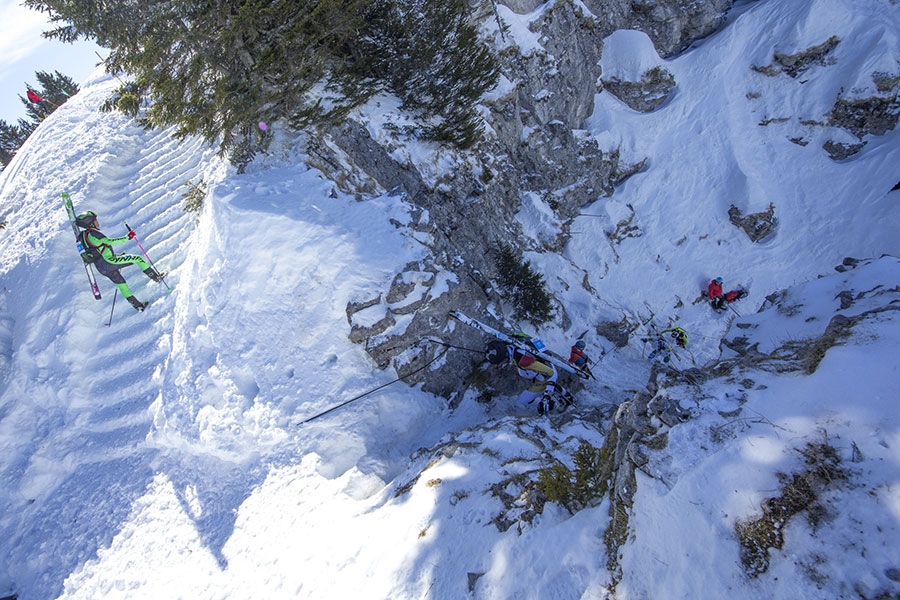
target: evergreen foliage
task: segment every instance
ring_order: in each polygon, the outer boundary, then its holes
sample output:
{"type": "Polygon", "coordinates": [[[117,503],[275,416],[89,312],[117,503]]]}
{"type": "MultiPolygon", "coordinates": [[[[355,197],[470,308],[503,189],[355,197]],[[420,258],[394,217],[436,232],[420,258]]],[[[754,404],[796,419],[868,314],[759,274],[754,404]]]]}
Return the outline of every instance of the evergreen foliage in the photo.
{"type": "Polygon", "coordinates": [[[79,91],[77,84],[69,77],[55,70],[53,74],[43,71],[39,71],[34,74],[40,86],[28,86],[36,91],[46,102],[39,104],[35,104],[29,101],[26,96],[20,95],[20,99],[24,104],[29,115],[36,124],[63,104],[73,95],[79,91]]]}
{"type": "Polygon", "coordinates": [[[175,126],[175,136],[198,135],[230,154],[235,164],[246,164],[264,145],[266,138],[253,124],[285,120],[297,127],[331,122],[382,89],[397,94],[421,122],[420,133],[426,137],[463,146],[474,144],[481,132],[473,104],[496,80],[498,68],[487,48],[478,41],[476,29],[466,23],[468,8],[464,0],[312,0],[234,0],[170,2],[166,0],[112,3],[101,0],[25,0],[24,5],[47,13],[57,28],[44,35],[66,41],[89,37],[111,50],[105,66],[110,73],[126,73],[131,77],[105,105],[137,117],[142,126],[157,128],[175,126]]]}
{"type": "Polygon", "coordinates": [[[481,137],[482,125],[474,106],[482,94],[494,85],[499,75],[499,65],[487,47],[479,42],[476,29],[467,21],[467,3],[463,0],[419,0],[404,3],[384,0],[375,4],[369,16],[371,35],[362,41],[361,50],[369,59],[354,64],[351,70],[359,75],[375,73],[389,91],[397,95],[403,102],[402,107],[419,116],[419,133],[425,138],[463,148],[471,147],[481,137]]]}
{"type": "Polygon", "coordinates": [[[514,309],[514,315],[516,319],[524,319],[537,326],[553,318],[552,298],[546,290],[543,276],[532,269],[530,262],[521,260],[512,247],[501,242],[498,246],[495,258],[495,265],[497,269],[500,289],[506,294],[514,309]]]}
{"type": "Polygon", "coordinates": [[[207,186],[204,180],[200,179],[196,185],[190,180],[184,184],[188,189],[181,194],[184,200],[183,211],[187,213],[199,213],[202,208],[207,191],[207,186]]]}
{"type": "Polygon", "coordinates": [[[34,86],[27,84],[27,88],[34,89],[46,102],[36,104],[32,102],[24,95],[18,95],[25,106],[26,112],[30,120],[21,119],[14,125],[8,123],[4,120],[0,120],[0,165],[7,166],[16,152],[44,118],[65,102],[72,95],[78,92],[79,88],[71,78],[56,71],[52,74],[41,71],[34,73],[40,85],[34,86]]]}
{"type": "Polygon", "coordinates": [[[282,0],[228,0],[213,2],[151,0],[111,4],[102,0],[26,0],[25,5],[49,12],[51,20],[62,25],[45,35],[67,41],[85,36],[112,50],[106,62],[108,72],[129,74],[134,80],[119,90],[119,99],[111,105],[133,114],[138,105],[129,96],[147,97],[151,102],[138,121],[146,127],[160,128],[174,126],[177,137],[199,135],[210,142],[219,141],[222,152],[240,146],[240,154],[245,155],[260,141],[248,124],[288,117],[305,106],[310,89],[326,76],[328,63],[363,25],[360,10],[372,0],[324,0],[305,2],[282,0]]]}
{"type": "Polygon", "coordinates": [[[601,498],[608,492],[612,467],[609,452],[604,448],[599,449],[584,440],[572,456],[575,468],[573,471],[560,462],[555,462],[549,467],[540,471],[538,477],[538,486],[549,501],[558,503],[572,513],[591,505],[596,499],[601,498]]]}
{"type": "Polygon", "coordinates": [[[5,168],[12,159],[16,152],[26,140],[33,128],[28,122],[20,119],[17,125],[12,125],[3,120],[0,120],[0,165],[5,168]]]}

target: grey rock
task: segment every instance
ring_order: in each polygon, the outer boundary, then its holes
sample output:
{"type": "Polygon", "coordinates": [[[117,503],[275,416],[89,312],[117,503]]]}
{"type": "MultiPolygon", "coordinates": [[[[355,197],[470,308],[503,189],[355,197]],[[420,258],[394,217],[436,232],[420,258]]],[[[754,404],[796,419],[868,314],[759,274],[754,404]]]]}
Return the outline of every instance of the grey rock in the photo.
{"type": "Polygon", "coordinates": [[[615,96],[624,103],[634,110],[640,112],[651,112],[656,109],[667,100],[676,83],[673,75],[665,69],[657,67],[642,74],[641,78],[638,82],[623,81],[616,78],[602,80],[604,89],[615,96]]]}
{"type": "Polygon", "coordinates": [[[769,208],[765,211],[749,214],[745,216],[736,206],[732,205],[729,209],[728,213],[731,223],[745,232],[752,242],[758,242],[764,239],[773,233],[777,224],[777,220],[774,214],[775,210],[774,204],[770,203],[769,208]]]}

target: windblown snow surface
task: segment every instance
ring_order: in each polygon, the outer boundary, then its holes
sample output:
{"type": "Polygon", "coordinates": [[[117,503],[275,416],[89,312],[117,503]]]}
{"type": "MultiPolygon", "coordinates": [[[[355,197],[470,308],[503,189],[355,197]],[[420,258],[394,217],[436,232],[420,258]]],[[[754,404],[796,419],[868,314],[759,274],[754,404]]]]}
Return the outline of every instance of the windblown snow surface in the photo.
{"type": "MultiPolygon", "coordinates": [[[[829,159],[821,144],[850,135],[822,124],[841,90],[862,98],[875,92],[873,72],[900,74],[900,5],[888,0],[762,0],[737,5],[722,29],[674,59],[660,60],[644,34],[621,31],[606,40],[603,70],[625,77],[661,65],[677,78],[675,93],[657,112],[639,115],[603,92],[584,130],[630,163],[647,158],[646,169],[583,211],[563,255],[528,253],[569,316],[535,332],[560,353],[582,332],[594,357],[609,349],[572,413],[547,420],[516,404],[517,389],[485,406],[472,390],[452,412],[445,400],[395,381],[405,368],[378,370],[361,345],[350,343],[346,304],[376,298],[405,266],[424,256],[430,240],[408,227],[410,208],[401,196],[349,198],[310,167],[289,134],[276,130],[271,152],[239,175],[198,140],[178,141],[97,109],[118,82],[99,73],[36,130],[0,178],[0,375],[0,595],[42,599],[568,598],[882,598],[900,595],[900,415],[897,411],[900,277],[898,221],[900,133],[866,137],[863,151],[842,162],[829,159]],[[608,499],[573,514],[554,503],[531,515],[515,496],[522,476],[570,456],[582,440],[600,448],[610,422],[597,419],[646,386],[650,367],[638,333],[621,349],[596,333],[597,323],[623,319],[679,324],[690,333],[689,348],[673,364],[680,370],[737,358],[719,342],[743,338],[761,354],[821,336],[836,315],[856,321],[811,371],[757,367],[663,390],[691,418],[672,427],[656,423],[669,439],[639,472],[627,539],[614,558],[607,555],[608,499]],[[77,209],[97,211],[104,233],[122,236],[126,220],[173,289],[153,284],[133,268],[123,271],[137,297],[151,304],[139,315],[101,278],[102,301],[92,299],[60,197],[71,192],[77,209]],[[783,522],[783,548],[768,550],[769,568],[753,577],[742,561],[738,525],[761,518],[763,502],[780,494],[784,480],[803,470],[809,444],[828,445],[842,458],[843,478],[823,488],[815,507],[783,522]],[[842,40],[827,63],[812,65],[802,77],[767,76],[751,68],[822,43],[835,34],[842,40]],[[757,244],[728,222],[730,205],[749,215],[773,204],[778,223],[774,234],[757,244]],[[715,275],[751,294],[721,315],[699,300],[701,289],[715,275]],[[185,184],[203,181],[209,190],[199,214],[183,211],[185,184]],[[607,234],[629,218],[637,234],[614,243],[607,234]],[[854,269],[834,271],[846,256],[862,260],[854,269]],[[356,401],[312,421],[304,421],[357,396],[356,401]]],[[[531,197],[519,215],[525,231],[537,239],[560,228],[551,211],[531,197]]],[[[452,168],[454,157],[426,144],[411,144],[402,150],[424,168],[452,168]]],[[[384,98],[360,113],[374,135],[395,115],[384,98]]],[[[503,12],[510,38],[528,47],[530,16],[503,12]]],[[[426,293],[436,295],[456,282],[442,273],[426,293]]]]}

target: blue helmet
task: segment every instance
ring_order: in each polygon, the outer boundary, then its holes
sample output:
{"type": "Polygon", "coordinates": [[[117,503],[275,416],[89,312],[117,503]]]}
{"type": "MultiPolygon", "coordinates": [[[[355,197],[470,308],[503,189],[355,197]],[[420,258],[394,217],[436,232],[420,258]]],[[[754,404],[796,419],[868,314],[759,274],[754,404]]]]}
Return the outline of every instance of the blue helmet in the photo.
{"type": "Polygon", "coordinates": [[[717,277],[716,276],[715,281],[720,284],[723,283],[723,278],[721,277],[717,277]]]}

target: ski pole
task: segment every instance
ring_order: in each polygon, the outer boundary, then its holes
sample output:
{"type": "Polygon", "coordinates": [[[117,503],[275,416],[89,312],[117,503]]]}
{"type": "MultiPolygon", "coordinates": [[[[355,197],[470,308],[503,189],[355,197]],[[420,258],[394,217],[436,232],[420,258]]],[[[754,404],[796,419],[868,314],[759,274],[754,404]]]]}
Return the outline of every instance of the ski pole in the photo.
{"type": "MultiPolygon", "coordinates": [[[[145,257],[150,265],[157,273],[159,272],[152,261],[144,248],[138,239],[137,240],[136,232],[132,239],[136,242],[145,257]]],[[[134,231],[125,221],[124,224],[125,226],[130,233],[134,231]]],[[[171,292],[171,288],[162,276],[161,279],[166,286],[171,292]]]]}
{"type": "Polygon", "coordinates": [[[114,295],[109,319],[106,325],[107,327],[111,327],[115,305],[118,289],[117,287],[115,291],[114,290],[114,295]]]}
{"type": "Polygon", "coordinates": [[[446,347],[432,359],[420,367],[399,377],[392,381],[381,385],[325,410],[306,419],[295,424],[297,426],[303,425],[317,419],[338,409],[346,405],[356,401],[404,379],[425,369],[448,353],[450,348],[446,347]]]}

